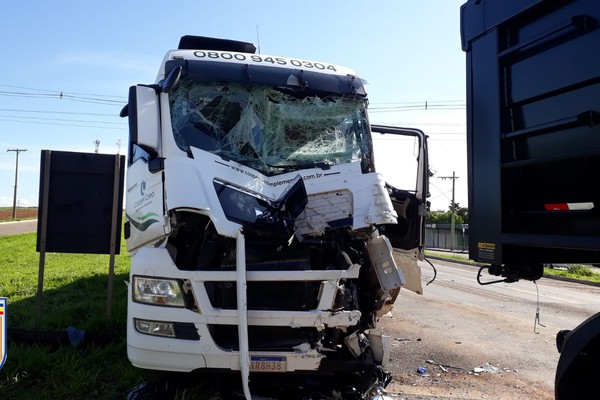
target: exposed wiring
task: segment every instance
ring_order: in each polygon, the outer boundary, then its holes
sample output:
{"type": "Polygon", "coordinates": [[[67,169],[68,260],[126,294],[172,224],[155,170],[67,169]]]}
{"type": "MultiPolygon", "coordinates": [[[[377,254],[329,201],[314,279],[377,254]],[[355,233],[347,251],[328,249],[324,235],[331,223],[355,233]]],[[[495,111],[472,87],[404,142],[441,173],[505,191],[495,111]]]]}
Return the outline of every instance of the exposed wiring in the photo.
{"type": "Polygon", "coordinates": [[[506,279],[503,279],[486,282],[482,282],[481,279],[481,272],[484,271],[482,270],[490,267],[486,266],[481,266],[479,270],[477,276],[477,282],[481,285],[488,285],[497,283],[510,282],[506,279]]]}
{"type": "Polygon", "coordinates": [[[426,286],[433,282],[436,279],[437,275],[437,271],[434,265],[426,258],[423,259],[432,267],[434,274],[433,278],[428,282],[427,282],[426,286]]]}

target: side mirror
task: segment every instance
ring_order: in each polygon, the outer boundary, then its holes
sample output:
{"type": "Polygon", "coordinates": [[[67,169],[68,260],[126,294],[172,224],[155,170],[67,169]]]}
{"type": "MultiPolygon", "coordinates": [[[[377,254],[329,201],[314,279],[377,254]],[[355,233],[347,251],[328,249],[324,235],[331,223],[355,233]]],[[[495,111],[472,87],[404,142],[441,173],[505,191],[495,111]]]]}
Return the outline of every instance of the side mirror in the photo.
{"type": "Polygon", "coordinates": [[[166,93],[170,92],[178,83],[181,77],[183,68],[181,66],[177,66],[170,71],[166,78],[162,80],[158,83],[158,87],[161,92],[166,93]]]}
{"type": "Polygon", "coordinates": [[[137,85],[130,88],[128,105],[126,106],[129,123],[129,161],[133,160],[133,145],[137,145],[153,156],[157,155],[160,128],[159,107],[158,97],[154,88],[142,85],[137,85]]]}

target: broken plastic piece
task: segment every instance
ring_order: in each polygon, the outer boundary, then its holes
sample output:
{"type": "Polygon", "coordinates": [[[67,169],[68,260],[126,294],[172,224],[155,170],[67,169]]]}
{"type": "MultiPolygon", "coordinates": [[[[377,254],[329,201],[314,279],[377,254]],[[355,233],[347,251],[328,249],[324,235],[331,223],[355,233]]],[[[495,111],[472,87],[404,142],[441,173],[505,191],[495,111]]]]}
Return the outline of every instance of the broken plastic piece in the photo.
{"type": "Polygon", "coordinates": [[[85,331],[69,326],[66,330],[71,346],[76,347],[77,347],[83,344],[85,339],[85,331]]]}

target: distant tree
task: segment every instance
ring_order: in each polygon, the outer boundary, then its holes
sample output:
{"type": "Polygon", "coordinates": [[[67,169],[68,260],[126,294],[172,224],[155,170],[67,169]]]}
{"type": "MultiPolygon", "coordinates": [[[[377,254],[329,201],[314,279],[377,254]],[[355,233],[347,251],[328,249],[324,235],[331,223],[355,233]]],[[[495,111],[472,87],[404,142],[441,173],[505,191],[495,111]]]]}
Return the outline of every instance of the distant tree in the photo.
{"type": "MultiPolygon", "coordinates": [[[[427,218],[427,224],[451,224],[451,217],[452,213],[450,209],[449,211],[429,211],[427,218]]],[[[457,207],[455,214],[455,224],[468,224],[468,209],[463,207],[457,207]]],[[[458,206],[458,203],[455,205],[458,206]]]]}
{"type": "Polygon", "coordinates": [[[468,224],[469,218],[469,213],[468,208],[463,207],[459,207],[456,212],[458,217],[459,216],[460,216],[464,222],[461,223],[465,224],[468,224]]]}

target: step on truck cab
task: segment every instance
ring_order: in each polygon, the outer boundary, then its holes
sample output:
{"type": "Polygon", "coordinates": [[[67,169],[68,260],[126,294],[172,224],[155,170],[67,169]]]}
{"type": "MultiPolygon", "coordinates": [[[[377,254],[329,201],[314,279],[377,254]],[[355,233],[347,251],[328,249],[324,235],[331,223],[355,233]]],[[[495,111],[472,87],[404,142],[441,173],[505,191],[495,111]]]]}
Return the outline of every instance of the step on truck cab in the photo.
{"type": "Polygon", "coordinates": [[[168,371],[240,371],[247,398],[250,373],[330,373],[358,370],[366,365],[385,366],[389,357],[391,339],[375,326],[379,317],[391,311],[401,287],[422,293],[418,263],[423,256],[423,237],[428,189],[427,140],[420,130],[370,125],[367,114],[367,95],[363,81],[351,69],[329,63],[256,54],[252,43],[185,35],[177,49],[167,52],[155,83],[130,87],[129,102],[121,114],[129,118],[130,133],[126,193],[126,243],[131,256],[127,326],[127,352],[133,366],[168,371]],[[391,186],[395,180],[407,182],[405,187],[391,186]],[[388,177],[378,173],[387,163],[388,177]],[[385,157],[375,159],[378,146],[385,157]]]}
{"type": "MultiPolygon", "coordinates": [[[[489,272],[510,283],[522,278],[534,280],[542,276],[544,263],[600,263],[600,106],[600,2],[593,0],[470,0],[461,7],[462,47],[467,57],[467,128],[469,187],[469,252],[472,259],[489,265],[489,272]]],[[[557,335],[557,345],[561,354],[556,372],[555,391],[557,399],[596,398],[595,379],[600,372],[600,313],[569,332],[563,331],[557,335]]]]}

